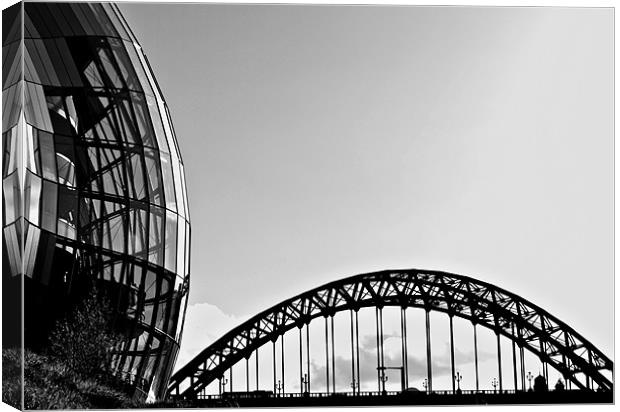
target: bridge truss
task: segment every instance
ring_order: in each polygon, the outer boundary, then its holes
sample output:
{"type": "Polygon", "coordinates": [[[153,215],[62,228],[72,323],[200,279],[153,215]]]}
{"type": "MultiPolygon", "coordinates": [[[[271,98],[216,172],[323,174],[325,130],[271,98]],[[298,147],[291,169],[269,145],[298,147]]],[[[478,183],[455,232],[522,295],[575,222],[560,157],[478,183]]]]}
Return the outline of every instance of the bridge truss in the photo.
{"type": "MultiPolygon", "coordinates": [[[[282,302],[258,314],[221,337],[173,375],[168,387],[168,395],[174,398],[193,399],[212,382],[223,377],[225,372],[242,359],[248,360],[254,351],[269,342],[273,343],[275,360],[275,342],[288,331],[299,327],[301,344],[301,330],[316,318],[324,317],[327,341],[328,322],[331,318],[333,340],[333,317],[337,312],[351,311],[351,339],[357,329],[357,312],[362,308],[375,307],[377,323],[378,381],[380,386],[382,378],[381,371],[387,368],[383,362],[383,328],[382,309],[387,306],[401,307],[401,333],[406,336],[406,308],[423,308],[426,314],[428,389],[432,391],[432,385],[429,312],[433,311],[444,312],[449,316],[452,363],[452,376],[454,376],[454,345],[452,325],[454,316],[473,322],[475,334],[477,325],[492,330],[497,336],[499,362],[500,390],[502,386],[500,334],[512,341],[515,387],[517,387],[517,368],[520,369],[521,387],[525,388],[523,353],[527,350],[537,356],[543,364],[543,374],[547,377],[547,366],[554,368],[569,382],[582,389],[612,390],[613,362],[592,344],[569,326],[543,309],[520,297],[499,287],[464,276],[444,272],[412,269],[408,270],[389,270],[353,276],[323,285],[282,302]],[[520,354],[520,366],[516,360],[516,346],[520,354]]],[[[352,350],[352,371],[359,383],[359,356],[352,350]]],[[[406,386],[407,345],[403,344],[404,374],[403,382],[406,386]]],[[[310,384],[306,382],[308,392],[310,384]]]]}

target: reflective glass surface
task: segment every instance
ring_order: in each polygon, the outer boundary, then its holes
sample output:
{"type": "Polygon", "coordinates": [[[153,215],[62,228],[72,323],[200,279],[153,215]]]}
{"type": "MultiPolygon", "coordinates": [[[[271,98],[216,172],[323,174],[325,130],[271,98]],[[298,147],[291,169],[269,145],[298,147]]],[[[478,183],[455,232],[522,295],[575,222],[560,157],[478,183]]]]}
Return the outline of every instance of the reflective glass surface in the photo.
{"type": "Polygon", "coordinates": [[[53,316],[41,315],[55,312],[59,301],[75,294],[84,277],[97,279],[97,284],[108,293],[117,312],[115,325],[125,338],[117,348],[113,364],[117,374],[133,382],[139,394],[162,396],[178,350],[189,284],[188,254],[190,229],[183,165],[167,108],[143,51],[115,5],[106,3],[24,3],[24,41],[10,33],[3,35],[3,192],[4,212],[3,217],[4,255],[9,258],[2,277],[23,275],[25,282],[25,345],[36,345],[53,322],[53,316]],[[22,95],[24,100],[23,110],[18,101],[22,95]],[[21,81],[22,48],[24,67],[21,81]]]}

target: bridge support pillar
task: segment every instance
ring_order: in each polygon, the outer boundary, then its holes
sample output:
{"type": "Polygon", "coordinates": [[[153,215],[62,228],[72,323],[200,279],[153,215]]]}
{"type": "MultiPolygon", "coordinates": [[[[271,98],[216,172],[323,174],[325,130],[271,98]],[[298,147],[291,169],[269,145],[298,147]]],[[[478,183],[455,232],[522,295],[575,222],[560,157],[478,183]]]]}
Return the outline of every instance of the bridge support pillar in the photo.
{"type": "Polygon", "coordinates": [[[376,325],[377,347],[377,365],[378,391],[381,392],[383,387],[384,389],[384,384],[383,380],[385,372],[384,366],[384,352],[383,343],[384,339],[383,332],[383,315],[381,307],[376,307],[376,325]]]}
{"type": "Polygon", "coordinates": [[[259,388],[259,348],[256,349],[255,358],[255,367],[256,389],[258,392],[259,388]]]}
{"type": "Polygon", "coordinates": [[[408,359],[407,336],[407,328],[406,311],[406,307],[401,307],[401,329],[402,347],[403,379],[405,390],[408,386],[408,359]]]}
{"type": "Polygon", "coordinates": [[[456,373],[455,368],[455,350],[454,345],[453,322],[453,316],[451,313],[449,316],[450,338],[451,360],[451,370],[452,378],[451,376],[452,387],[452,391],[455,392],[456,388],[455,382],[456,376],[455,378],[456,373]]]}
{"type": "Polygon", "coordinates": [[[496,329],[497,351],[498,369],[499,387],[500,393],[503,389],[502,366],[501,346],[500,337],[500,333],[496,329]]]}
{"type": "Polygon", "coordinates": [[[330,370],[329,347],[329,339],[328,318],[326,315],[324,319],[325,320],[325,324],[324,322],[325,328],[325,353],[326,359],[325,357],[326,365],[326,393],[330,394],[330,370]]]}
{"type": "Polygon", "coordinates": [[[526,384],[525,363],[524,350],[522,342],[522,332],[521,328],[517,325],[517,332],[519,352],[520,364],[521,386],[522,391],[527,391],[526,384]]]}
{"type": "Polygon", "coordinates": [[[428,392],[432,392],[432,367],[431,344],[431,333],[430,314],[430,310],[426,309],[425,311],[426,315],[426,344],[427,366],[428,392]]]}
{"type": "Polygon", "coordinates": [[[355,320],[356,342],[356,368],[357,372],[356,372],[358,388],[358,394],[361,389],[360,372],[360,364],[359,343],[359,323],[358,312],[356,309],[355,314],[355,320]]]}
{"type": "Polygon", "coordinates": [[[276,379],[277,377],[276,360],[276,342],[274,339],[272,342],[272,346],[273,352],[272,350],[273,360],[273,393],[275,394],[279,393],[277,391],[276,379]]]}
{"type": "Polygon", "coordinates": [[[309,394],[310,392],[310,384],[311,380],[310,365],[310,336],[309,325],[309,321],[306,325],[306,344],[307,366],[307,390],[309,394]]]}
{"type": "Polygon", "coordinates": [[[300,392],[302,395],[304,390],[303,369],[303,345],[302,326],[299,326],[299,368],[300,388],[300,392]]]}
{"type": "Polygon", "coordinates": [[[282,393],[285,393],[285,350],[284,339],[285,335],[284,334],[280,336],[281,340],[281,384],[282,388],[281,389],[282,393]]]}
{"type": "Polygon", "coordinates": [[[336,356],[335,351],[335,343],[334,322],[334,317],[333,314],[330,318],[331,326],[331,335],[332,357],[332,392],[335,393],[336,391],[336,373],[335,360],[336,356]]]}
{"type": "Polygon", "coordinates": [[[246,392],[248,392],[250,391],[249,366],[249,357],[246,357],[246,392]]]}
{"type": "Polygon", "coordinates": [[[477,336],[477,332],[476,323],[473,323],[474,341],[474,351],[475,369],[475,373],[476,391],[479,391],[479,378],[478,357],[478,353],[477,336]]]}
{"type": "Polygon", "coordinates": [[[354,327],[354,317],[353,310],[350,310],[350,329],[351,351],[351,386],[354,396],[356,392],[355,389],[356,378],[355,369],[355,350],[354,327]]]}
{"type": "Polygon", "coordinates": [[[512,353],[513,367],[513,371],[514,387],[515,393],[518,389],[517,372],[516,350],[515,335],[515,329],[514,324],[513,322],[511,326],[512,338],[512,353]]]}

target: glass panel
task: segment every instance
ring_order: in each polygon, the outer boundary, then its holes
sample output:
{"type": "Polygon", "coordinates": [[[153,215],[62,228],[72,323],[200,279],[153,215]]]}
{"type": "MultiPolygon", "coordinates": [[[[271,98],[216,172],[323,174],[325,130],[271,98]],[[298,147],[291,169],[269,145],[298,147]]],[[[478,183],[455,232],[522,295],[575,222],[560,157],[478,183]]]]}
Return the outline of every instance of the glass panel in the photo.
{"type": "Polygon", "coordinates": [[[125,246],[124,213],[120,213],[106,220],[103,225],[103,230],[104,248],[110,249],[120,253],[125,252],[125,246]]]}
{"type": "Polygon", "coordinates": [[[21,248],[22,242],[21,233],[17,232],[18,223],[13,223],[4,228],[4,235],[5,243],[9,260],[9,264],[12,276],[22,275],[22,261],[21,248]]]}
{"type": "Polygon", "coordinates": [[[75,189],[63,186],[59,186],[58,212],[58,235],[66,237],[75,240],[76,236],[77,211],[78,207],[77,200],[77,192],[75,189]]]}
{"type": "Polygon", "coordinates": [[[21,156],[21,151],[19,147],[20,142],[16,135],[17,130],[16,126],[3,134],[3,142],[4,155],[2,160],[3,162],[3,177],[5,177],[13,172],[17,170],[18,156],[21,156]]]}
{"type": "Polygon", "coordinates": [[[58,182],[63,185],[71,187],[75,187],[76,184],[75,179],[75,164],[64,155],[60,153],[56,153],[57,162],[58,168],[58,182]]]}
{"type": "Polygon", "coordinates": [[[162,179],[160,171],[161,171],[158,152],[154,150],[145,148],[144,153],[145,164],[148,182],[149,198],[151,203],[163,206],[164,204],[164,200],[162,190],[162,179]]]}
{"type": "Polygon", "coordinates": [[[56,182],[56,169],[57,171],[56,160],[54,142],[52,134],[42,131],[37,132],[39,142],[43,176],[45,178],[56,182]]]}
{"type": "Polygon", "coordinates": [[[2,106],[2,130],[6,131],[16,126],[22,109],[22,103],[23,101],[21,96],[22,92],[22,82],[19,82],[2,92],[2,98],[3,101],[2,106]]]}
{"type": "Polygon", "coordinates": [[[63,86],[67,87],[72,85],[71,80],[66,68],[62,62],[62,58],[54,40],[52,39],[44,39],[42,40],[36,39],[31,42],[37,54],[40,59],[43,66],[34,68],[39,74],[39,76],[48,76],[51,83],[56,86],[63,86]],[[46,74],[44,75],[39,72],[45,70],[46,74]]]}
{"type": "Polygon", "coordinates": [[[133,43],[129,42],[123,42],[125,49],[134,69],[137,76],[142,89],[146,95],[154,96],[155,95],[144,68],[138,55],[139,52],[137,48],[133,43]]]}
{"type": "Polygon", "coordinates": [[[158,293],[158,274],[148,269],[145,272],[144,281],[144,285],[145,299],[148,301],[152,301],[157,297],[158,293]]]}
{"type": "Polygon", "coordinates": [[[186,222],[186,228],[185,235],[186,233],[185,250],[185,266],[186,270],[184,274],[181,275],[185,276],[189,276],[190,270],[190,250],[191,246],[190,241],[191,240],[190,235],[191,227],[189,223],[190,222],[186,222]]]}
{"type": "Polygon", "coordinates": [[[77,87],[83,87],[82,81],[78,71],[71,53],[68,47],[67,42],[64,38],[55,39],[55,47],[57,47],[62,63],[66,69],[72,86],[77,87]]]}
{"type": "Polygon", "coordinates": [[[169,210],[176,211],[176,200],[175,195],[174,182],[172,172],[172,166],[169,155],[164,153],[160,153],[161,167],[162,174],[163,180],[163,185],[165,193],[165,205],[169,210]]]}
{"type": "Polygon", "coordinates": [[[25,218],[31,223],[35,225],[39,225],[39,213],[41,189],[42,183],[39,177],[29,172],[26,172],[25,187],[25,205],[26,207],[25,212],[26,214],[25,218]]]}
{"type": "Polygon", "coordinates": [[[106,11],[113,6],[107,4],[95,3],[91,3],[87,6],[92,7],[93,13],[88,13],[95,18],[101,27],[102,32],[109,35],[116,36],[124,34],[120,24],[116,24],[114,20],[110,21],[109,10],[107,14],[106,11]]]}
{"type": "Polygon", "coordinates": [[[95,87],[104,87],[104,82],[97,65],[94,60],[83,70],[84,75],[90,86],[95,87]]]}
{"type": "Polygon", "coordinates": [[[176,272],[176,255],[177,233],[177,216],[175,213],[167,212],[166,215],[166,228],[165,251],[165,268],[173,272],[176,272]]]}
{"type": "Polygon", "coordinates": [[[146,190],[144,178],[144,173],[142,165],[142,159],[139,153],[131,155],[129,162],[128,175],[129,173],[128,180],[132,182],[132,198],[139,200],[146,200],[147,195],[146,190]]]}
{"type": "Polygon", "coordinates": [[[66,22],[71,28],[74,34],[78,36],[82,36],[86,34],[79,20],[71,8],[69,4],[58,4],[58,10],[60,14],[64,17],[66,22]]]}
{"type": "Polygon", "coordinates": [[[56,232],[57,214],[57,184],[43,180],[43,199],[46,199],[42,203],[42,228],[54,233],[56,232]]]}
{"type": "Polygon", "coordinates": [[[31,277],[33,276],[34,268],[36,261],[36,257],[38,250],[40,234],[40,229],[32,225],[27,225],[27,231],[25,244],[24,249],[24,275],[31,277]]]}
{"type": "Polygon", "coordinates": [[[149,232],[149,252],[148,261],[154,264],[161,266],[163,265],[163,246],[162,242],[164,237],[164,220],[165,218],[164,209],[154,206],[150,207],[149,232]]]}
{"type": "Polygon", "coordinates": [[[111,50],[120,68],[122,76],[126,83],[129,89],[137,91],[142,91],[139,80],[129,58],[121,40],[112,38],[108,38],[108,42],[110,45],[111,50]]]}
{"type": "Polygon", "coordinates": [[[174,175],[174,182],[175,198],[178,212],[181,217],[185,217],[185,208],[184,197],[182,187],[181,167],[176,157],[172,157],[172,168],[174,175]]]}
{"type": "Polygon", "coordinates": [[[178,322],[175,328],[170,328],[169,333],[172,337],[173,335],[178,342],[180,339],[183,325],[183,321],[185,316],[185,308],[187,297],[186,292],[181,298],[178,304],[175,308],[176,312],[173,314],[178,314],[178,322]]]}
{"type": "Polygon", "coordinates": [[[87,35],[91,35],[91,36],[100,34],[102,31],[99,26],[94,23],[91,19],[92,13],[84,13],[82,9],[86,5],[75,3],[70,3],[69,5],[75,14],[79,22],[85,31],[87,35]]]}
{"type": "Polygon", "coordinates": [[[155,323],[155,327],[160,330],[166,332],[166,323],[170,316],[170,301],[168,298],[167,300],[161,301],[158,306],[158,311],[157,318],[155,323]]]}
{"type": "Polygon", "coordinates": [[[3,76],[3,90],[21,80],[22,64],[22,51],[21,42],[16,42],[4,47],[3,48],[3,68],[2,72],[3,76]]]}
{"type": "Polygon", "coordinates": [[[25,148],[24,159],[26,164],[25,167],[34,173],[37,173],[37,169],[35,160],[34,155],[35,155],[34,150],[33,128],[29,125],[26,125],[25,130],[26,131],[25,136],[25,145],[24,150],[25,148]]]}
{"type": "Polygon", "coordinates": [[[138,93],[131,92],[130,94],[135,115],[138,126],[140,138],[144,146],[152,147],[156,147],[153,128],[152,128],[148,111],[145,95],[138,93]]]}
{"type": "Polygon", "coordinates": [[[3,180],[4,205],[5,219],[6,219],[5,224],[9,224],[15,221],[21,214],[21,196],[19,188],[18,173],[14,173],[3,180]]]}
{"type": "Polygon", "coordinates": [[[112,59],[107,50],[101,47],[98,52],[98,56],[102,66],[107,76],[110,80],[112,82],[112,86],[119,89],[124,87],[118,72],[112,63],[112,59]]]}
{"type": "Polygon", "coordinates": [[[144,259],[146,258],[146,252],[148,235],[147,230],[147,214],[145,210],[133,209],[130,212],[131,223],[129,244],[132,248],[128,252],[136,257],[144,259]]]}
{"type": "Polygon", "coordinates": [[[156,139],[158,148],[161,152],[170,153],[166,136],[163,126],[159,111],[157,100],[153,97],[146,95],[148,110],[156,139]]]}
{"type": "Polygon", "coordinates": [[[25,113],[26,121],[39,129],[53,132],[53,128],[46,105],[46,100],[42,86],[26,82],[25,101],[25,113]]]}
{"type": "Polygon", "coordinates": [[[185,266],[184,262],[185,252],[185,219],[179,218],[178,228],[178,232],[176,250],[176,258],[177,264],[176,273],[183,276],[185,273],[185,266]]]}
{"type": "Polygon", "coordinates": [[[48,15],[50,12],[55,22],[57,22],[59,27],[62,31],[62,35],[66,36],[70,36],[75,35],[69,23],[62,14],[59,9],[61,5],[57,4],[53,4],[47,3],[48,15]]]}

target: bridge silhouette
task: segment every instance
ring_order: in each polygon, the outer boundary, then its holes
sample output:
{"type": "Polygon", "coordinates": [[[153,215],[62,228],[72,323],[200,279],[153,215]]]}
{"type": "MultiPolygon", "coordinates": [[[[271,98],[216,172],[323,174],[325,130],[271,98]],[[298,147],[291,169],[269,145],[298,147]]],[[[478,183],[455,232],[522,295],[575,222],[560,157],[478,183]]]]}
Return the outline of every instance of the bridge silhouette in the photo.
{"type": "Polygon", "coordinates": [[[172,376],[168,388],[168,398],[194,405],[288,406],[303,405],[370,405],[411,403],[428,404],[549,402],[611,402],[613,389],[613,362],[591,343],[569,326],[540,307],[515,294],[488,283],[465,276],[436,271],[412,270],[389,270],[353,276],[326,284],[284,301],[258,314],[230,331],[200,353],[172,376]],[[439,391],[433,387],[433,349],[431,337],[431,312],[441,313],[448,316],[451,388],[439,391]],[[410,386],[409,346],[407,313],[413,309],[424,314],[426,373],[421,390],[410,386]],[[360,311],[373,309],[374,317],[376,387],[372,391],[360,390],[360,311]],[[461,390],[462,377],[455,362],[454,318],[467,320],[473,329],[475,378],[475,389],[461,390]],[[493,390],[482,389],[479,372],[478,328],[488,329],[496,335],[496,375],[492,382],[493,390]],[[394,307],[399,321],[400,363],[386,364],[384,320],[387,307],[394,307]],[[348,342],[337,341],[338,346],[347,345],[350,352],[350,372],[345,379],[336,373],[336,336],[343,328],[334,329],[334,317],[341,312],[348,315],[348,342]],[[318,343],[311,341],[310,325],[313,321],[320,326],[323,374],[318,378],[310,348],[318,343]],[[293,335],[296,328],[299,334],[293,361],[298,364],[298,375],[294,377],[286,367],[285,334],[293,335]],[[537,359],[539,391],[549,395],[533,394],[531,364],[527,364],[526,352],[537,359]],[[242,368],[245,360],[245,382],[233,386],[233,367],[242,368]],[[549,392],[549,366],[561,377],[557,390],[549,392]],[[400,391],[386,390],[389,373],[400,380],[400,391]],[[261,363],[259,350],[271,342],[271,360],[261,363]],[[511,354],[502,353],[501,336],[511,343],[511,354]],[[260,370],[271,369],[271,379],[260,382],[260,370]],[[253,357],[254,380],[255,386],[250,385],[250,361],[253,357]],[[502,356],[510,356],[510,370],[506,370],[502,356]],[[292,385],[299,390],[286,392],[292,385]],[[343,385],[351,389],[342,391],[343,385]]]}

